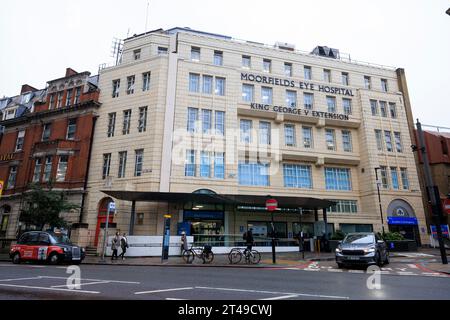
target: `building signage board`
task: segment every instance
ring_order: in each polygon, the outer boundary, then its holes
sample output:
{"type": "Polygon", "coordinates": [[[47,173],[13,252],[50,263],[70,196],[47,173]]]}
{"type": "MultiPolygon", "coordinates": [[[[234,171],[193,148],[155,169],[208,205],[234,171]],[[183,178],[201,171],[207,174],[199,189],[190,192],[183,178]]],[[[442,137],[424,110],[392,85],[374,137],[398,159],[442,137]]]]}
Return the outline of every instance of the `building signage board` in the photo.
{"type": "MultiPolygon", "coordinates": [[[[445,238],[446,238],[450,239],[449,232],[449,226],[447,225],[441,225],[442,236],[445,238]]],[[[437,234],[436,226],[434,225],[430,225],[431,232],[434,239],[438,239],[437,234]]]]}
{"type": "Polygon", "coordinates": [[[388,217],[388,224],[393,225],[418,225],[418,223],[417,218],[413,217],[401,217],[397,216],[395,217],[388,217]]]}
{"type": "Polygon", "coordinates": [[[184,220],[196,219],[217,220],[223,220],[224,218],[224,212],[222,211],[205,211],[189,210],[185,210],[184,213],[184,220]]]}
{"type": "Polygon", "coordinates": [[[297,115],[310,117],[330,119],[338,120],[342,120],[349,121],[349,115],[328,112],[316,111],[315,110],[299,109],[294,107],[274,106],[265,104],[255,103],[251,103],[250,106],[251,110],[267,111],[271,111],[279,113],[289,114],[293,114],[297,115]]]}
{"type": "Polygon", "coordinates": [[[0,155],[0,161],[7,161],[14,160],[14,153],[9,153],[11,154],[4,154],[0,155]]]}

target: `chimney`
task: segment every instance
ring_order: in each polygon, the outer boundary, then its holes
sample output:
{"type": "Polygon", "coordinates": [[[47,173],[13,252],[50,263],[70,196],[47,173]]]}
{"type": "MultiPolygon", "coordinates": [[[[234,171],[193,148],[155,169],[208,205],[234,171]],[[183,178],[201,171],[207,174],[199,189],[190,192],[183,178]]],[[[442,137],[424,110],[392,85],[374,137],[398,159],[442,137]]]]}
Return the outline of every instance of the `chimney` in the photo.
{"type": "Polygon", "coordinates": [[[77,74],[79,73],[74,70],[70,68],[66,68],[66,72],[65,77],[67,77],[72,76],[77,74]]]}
{"type": "Polygon", "coordinates": [[[23,84],[25,85],[22,85],[21,92],[20,94],[23,94],[27,92],[34,92],[39,90],[27,84],[23,84]]]}

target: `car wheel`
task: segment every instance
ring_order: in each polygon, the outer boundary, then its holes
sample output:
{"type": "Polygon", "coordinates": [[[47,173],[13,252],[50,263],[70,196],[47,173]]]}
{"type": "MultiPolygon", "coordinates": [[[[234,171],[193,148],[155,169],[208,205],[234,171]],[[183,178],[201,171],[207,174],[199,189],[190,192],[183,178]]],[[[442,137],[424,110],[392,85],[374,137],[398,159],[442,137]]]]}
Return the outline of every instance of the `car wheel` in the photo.
{"type": "Polygon", "coordinates": [[[339,269],[342,269],[343,268],[343,264],[341,263],[337,263],[339,269]]]}
{"type": "Polygon", "coordinates": [[[375,262],[378,267],[381,267],[382,265],[381,256],[379,252],[377,252],[375,258],[375,262]]]}
{"type": "Polygon", "coordinates": [[[13,264],[20,264],[21,260],[20,255],[21,254],[17,252],[13,255],[12,260],[13,264]]]}
{"type": "Polygon", "coordinates": [[[387,252],[386,255],[384,263],[386,265],[388,265],[390,261],[389,260],[389,255],[387,252]]]}
{"type": "Polygon", "coordinates": [[[52,253],[48,258],[48,260],[49,264],[53,265],[57,265],[59,262],[59,258],[57,253],[52,253]]]}

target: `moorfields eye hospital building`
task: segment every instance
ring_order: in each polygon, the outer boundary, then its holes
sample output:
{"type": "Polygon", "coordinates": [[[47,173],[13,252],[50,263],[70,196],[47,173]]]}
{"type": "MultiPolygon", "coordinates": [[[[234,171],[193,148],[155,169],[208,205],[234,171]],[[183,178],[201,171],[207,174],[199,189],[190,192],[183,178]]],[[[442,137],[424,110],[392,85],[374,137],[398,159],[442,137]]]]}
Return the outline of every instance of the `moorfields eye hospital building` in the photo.
{"type": "Polygon", "coordinates": [[[270,45],[184,28],[167,29],[159,29],[125,39],[120,60],[116,65],[101,69],[99,76],[100,102],[92,145],[84,208],[72,234],[78,244],[101,248],[101,224],[105,222],[108,203],[115,201],[116,213],[108,220],[116,230],[140,236],[158,236],[164,233],[164,215],[171,214],[171,235],[185,231],[197,240],[223,246],[223,235],[239,235],[251,227],[257,237],[269,237],[272,229],[271,215],[264,206],[268,196],[278,201],[278,208],[273,215],[276,236],[286,247],[301,229],[306,237],[329,236],[339,229],[345,232],[375,231],[400,231],[408,238],[423,244],[429,243],[415,159],[411,147],[414,127],[404,70],[355,61],[335,49],[319,46],[310,52],[297,51],[292,44],[280,43],[270,45]]]}

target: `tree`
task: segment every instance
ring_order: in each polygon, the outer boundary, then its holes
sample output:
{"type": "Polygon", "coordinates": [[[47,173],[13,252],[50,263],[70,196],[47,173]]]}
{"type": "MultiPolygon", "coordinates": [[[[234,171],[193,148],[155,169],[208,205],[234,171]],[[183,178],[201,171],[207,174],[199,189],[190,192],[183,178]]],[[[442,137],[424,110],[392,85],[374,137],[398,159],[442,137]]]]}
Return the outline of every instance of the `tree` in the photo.
{"type": "Polygon", "coordinates": [[[37,184],[31,184],[29,187],[30,191],[23,194],[24,209],[21,209],[20,221],[26,225],[27,227],[32,225],[37,227],[38,230],[43,230],[46,225],[49,225],[51,228],[56,227],[58,228],[67,227],[67,223],[64,219],[60,217],[60,213],[80,208],[80,207],[67,201],[66,193],[62,191],[54,191],[51,181],[48,185],[48,189],[43,189],[41,185],[37,184]]]}

